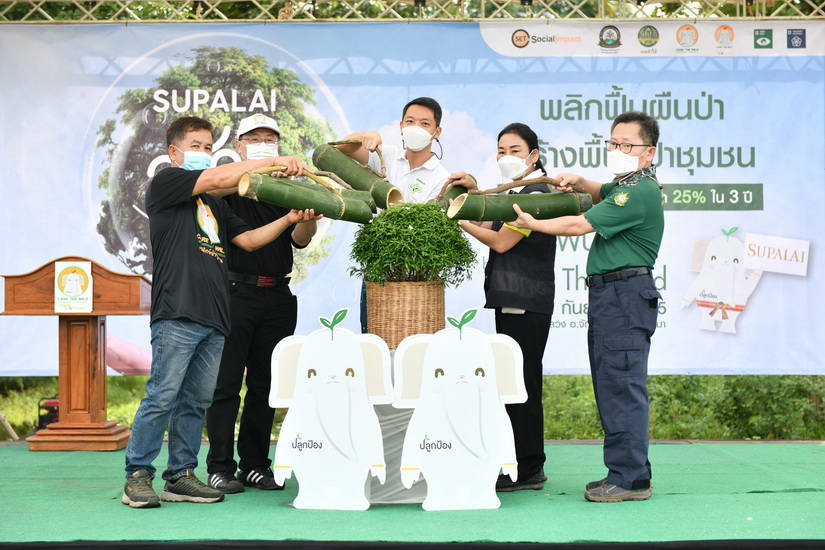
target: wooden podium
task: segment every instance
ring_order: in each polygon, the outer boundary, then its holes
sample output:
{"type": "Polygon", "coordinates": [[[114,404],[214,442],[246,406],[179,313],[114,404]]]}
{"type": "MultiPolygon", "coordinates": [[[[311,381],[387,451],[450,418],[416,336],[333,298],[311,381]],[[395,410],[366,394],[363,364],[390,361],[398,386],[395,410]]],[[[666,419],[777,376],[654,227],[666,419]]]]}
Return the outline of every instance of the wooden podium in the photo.
{"type": "Polygon", "coordinates": [[[62,261],[85,262],[91,260],[71,256],[56,259],[29,273],[18,275],[5,275],[5,315],[59,315],[59,420],[28,438],[29,449],[33,451],[65,450],[117,450],[125,447],[131,432],[127,428],[107,419],[106,360],[106,315],[141,315],[150,313],[151,285],[147,279],[139,275],[115,273],[92,261],[93,304],[91,313],[55,313],[55,262],[62,261]]]}

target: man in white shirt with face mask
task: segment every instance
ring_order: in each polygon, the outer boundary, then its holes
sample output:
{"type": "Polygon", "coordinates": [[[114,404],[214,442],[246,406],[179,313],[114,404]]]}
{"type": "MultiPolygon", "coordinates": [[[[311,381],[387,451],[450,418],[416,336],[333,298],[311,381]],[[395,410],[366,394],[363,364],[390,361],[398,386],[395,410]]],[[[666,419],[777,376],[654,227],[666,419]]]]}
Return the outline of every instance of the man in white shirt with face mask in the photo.
{"type": "MultiPolygon", "coordinates": [[[[377,150],[382,153],[385,163],[387,180],[402,191],[404,203],[424,203],[437,199],[446,181],[475,190],[477,186],[473,177],[464,173],[450,174],[442,165],[431,149],[441,134],[442,108],[433,98],[419,97],[408,102],[403,109],[400,125],[403,148],[384,144],[381,135],[376,131],[357,132],[346,136],[343,141],[353,140],[361,143],[337,145],[339,150],[362,164],[368,165],[377,173],[381,174],[381,163],[377,150]]],[[[426,484],[418,481],[409,489],[405,489],[400,480],[400,457],[407,425],[413,409],[405,410],[395,409],[389,405],[377,405],[376,409],[384,436],[385,459],[387,463],[387,478],[384,485],[372,481],[370,501],[374,503],[421,503],[426,495],[426,484]]],[[[368,332],[366,313],[366,291],[362,284],[361,305],[361,320],[362,332],[368,332]]]]}
{"type": "MultiPolygon", "coordinates": [[[[294,333],[297,320],[297,302],[289,287],[289,275],[293,267],[293,248],[300,249],[306,247],[316,232],[316,218],[312,210],[298,211],[245,198],[235,193],[223,197],[234,213],[253,228],[272,222],[281,222],[281,232],[275,240],[251,253],[233,246],[228,257],[231,330],[225,344],[212,403],[206,413],[210,449],[207,458],[208,484],[224,493],[238,493],[249,487],[265,490],[275,490],[284,488],[274,481],[269,454],[274,411],[268,404],[272,350],[281,339],[294,333]],[[240,408],[240,392],[245,370],[247,390],[240,422],[237,447],[239,462],[234,459],[235,422],[240,408]]],[[[240,120],[235,147],[244,162],[279,156],[280,130],[275,120],[263,114],[256,114],[240,120]]]]}
{"type": "Polygon", "coordinates": [[[387,180],[402,191],[404,203],[425,203],[437,198],[446,180],[472,189],[476,188],[475,180],[463,173],[451,174],[444,168],[432,150],[433,143],[437,142],[442,130],[441,126],[442,110],[438,102],[428,97],[419,97],[408,102],[403,109],[400,125],[403,147],[383,144],[382,136],[376,131],[357,132],[345,137],[343,141],[354,140],[362,143],[338,145],[338,149],[352,158],[380,173],[381,164],[377,151],[382,153],[385,163],[387,180]]]}

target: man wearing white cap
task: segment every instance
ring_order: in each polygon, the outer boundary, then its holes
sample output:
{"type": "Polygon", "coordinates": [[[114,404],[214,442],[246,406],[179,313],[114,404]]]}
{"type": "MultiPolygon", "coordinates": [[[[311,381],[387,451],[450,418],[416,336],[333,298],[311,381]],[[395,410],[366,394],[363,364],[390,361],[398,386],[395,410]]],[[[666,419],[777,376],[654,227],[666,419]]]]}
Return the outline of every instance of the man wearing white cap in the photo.
{"type": "MultiPolygon", "coordinates": [[[[288,285],[293,265],[293,248],[306,248],[316,231],[316,218],[305,213],[303,221],[294,225],[286,221],[290,209],[266,203],[250,200],[233,193],[225,197],[233,212],[254,228],[280,219],[284,221],[283,232],[271,243],[253,252],[247,252],[232,246],[229,258],[231,332],[225,343],[213,401],[206,415],[210,448],[207,458],[208,482],[210,486],[225,493],[243,492],[245,486],[268,490],[283,489],[274,480],[269,460],[271,431],[275,411],[268,404],[272,350],[281,339],[294,333],[297,320],[297,302],[288,285]],[[239,464],[234,457],[235,420],[240,408],[240,391],[245,369],[247,388],[238,436],[239,464]]],[[[240,120],[235,146],[243,161],[279,156],[280,130],[275,120],[263,114],[256,114],[240,120]]]]}

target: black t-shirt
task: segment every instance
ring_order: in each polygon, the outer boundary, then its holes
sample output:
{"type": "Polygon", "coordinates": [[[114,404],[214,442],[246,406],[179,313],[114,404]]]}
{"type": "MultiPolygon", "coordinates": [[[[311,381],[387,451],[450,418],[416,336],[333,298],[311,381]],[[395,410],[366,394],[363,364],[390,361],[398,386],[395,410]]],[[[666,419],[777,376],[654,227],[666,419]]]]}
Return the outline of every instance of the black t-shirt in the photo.
{"type": "Polygon", "coordinates": [[[251,228],[233,213],[224,201],[204,193],[192,197],[194,186],[202,171],[191,171],[171,166],[163,170],[154,177],[146,191],[145,204],[150,224],[150,236],[154,261],[152,292],[151,322],[162,320],[187,320],[217,329],[228,336],[230,329],[227,266],[227,249],[231,239],[251,228]]]}
{"type": "MultiPolygon", "coordinates": [[[[286,277],[293,269],[293,254],[292,247],[305,248],[294,243],[292,239],[292,232],[295,226],[293,224],[272,242],[252,252],[248,252],[231,244],[229,263],[229,271],[250,275],[276,277],[286,277]]],[[[290,212],[287,208],[242,197],[237,194],[231,194],[224,197],[224,201],[230,206],[233,212],[253,228],[261,227],[284,216],[290,212]]]]}

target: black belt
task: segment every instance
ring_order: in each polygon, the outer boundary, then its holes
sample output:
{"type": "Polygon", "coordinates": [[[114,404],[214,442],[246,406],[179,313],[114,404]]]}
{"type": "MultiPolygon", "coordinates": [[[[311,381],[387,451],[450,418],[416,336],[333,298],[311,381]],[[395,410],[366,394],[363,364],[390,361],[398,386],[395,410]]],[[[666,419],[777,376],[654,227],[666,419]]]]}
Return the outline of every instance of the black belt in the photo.
{"type": "Polygon", "coordinates": [[[275,277],[250,275],[232,272],[228,272],[229,281],[239,282],[260,287],[274,287],[287,286],[292,278],[288,277],[275,277]]]}
{"type": "Polygon", "coordinates": [[[628,267],[619,270],[613,271],[598,275],[591,275],[587,276],[586,281],[587,286],[592,287],[601,284],[630,278],[651,273],[650,267],[628,267]]]}

